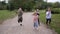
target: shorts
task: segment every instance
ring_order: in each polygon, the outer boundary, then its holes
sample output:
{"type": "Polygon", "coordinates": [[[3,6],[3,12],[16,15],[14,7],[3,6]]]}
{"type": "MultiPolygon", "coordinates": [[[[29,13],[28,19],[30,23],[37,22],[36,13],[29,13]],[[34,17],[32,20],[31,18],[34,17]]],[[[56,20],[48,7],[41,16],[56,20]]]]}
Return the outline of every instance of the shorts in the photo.
{"type": "Polygon", "coordinates": [[[19,18],[18,19],[18,23],[21,22],[22,22],[23,18],[21,17],[19,18]]]}
{"type": "Polygon", "coordinates": [[[38,22],[34,22],[34,27],[38,27],[38,22]]]}
{"type": "Polygon", "coordinates": [[[51,17],[50,19],[46,19],[46,24],[49,23],[50,25],[51,21],[51,17]]]}

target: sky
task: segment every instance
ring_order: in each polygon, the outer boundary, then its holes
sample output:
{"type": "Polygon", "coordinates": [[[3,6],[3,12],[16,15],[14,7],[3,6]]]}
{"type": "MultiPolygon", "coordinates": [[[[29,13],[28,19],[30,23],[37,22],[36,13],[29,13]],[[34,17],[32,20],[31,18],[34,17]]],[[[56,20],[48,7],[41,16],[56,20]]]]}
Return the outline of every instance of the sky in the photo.
{"type": "MultiPolygon", "coordinates": [[[[60,0],[49,0],[46,2],[54,2],[52,3],[56,2],[60,2],[60,0]]],[[[6,0],[6,3],[8,3],[8,0],[6,0]]],[[[4,1],[5,0],[0,0],[0,1],[4,1]]],[[[46,0],[44,0],[44,1],[45,1],[46,0]]]]}
{"type": "MultiPolygon", "coordinates": [[[[60,0],[47,0],[47,2],[60,2],[60,0]]],[[[46,0],[44,0],[44,1],[45,1],[46,0]]]]}
{"type": "MultiPolygon", "coordinates": [[[[8,2],[8,0],[5,0],[6,2],[7,4],[8,2]]],[[[0,1],[4,1],[4,0],[0,0],[0,1]]]]}

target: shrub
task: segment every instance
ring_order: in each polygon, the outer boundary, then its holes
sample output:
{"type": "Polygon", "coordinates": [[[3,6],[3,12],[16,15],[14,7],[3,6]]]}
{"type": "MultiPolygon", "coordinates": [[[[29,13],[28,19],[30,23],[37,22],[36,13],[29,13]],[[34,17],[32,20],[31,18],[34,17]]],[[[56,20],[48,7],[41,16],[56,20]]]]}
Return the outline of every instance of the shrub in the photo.
{"type": "Polygon", "coordinates": [[[54,9],[50,9],[52,10],[52,14],[60,14],[60,8],[52,8],[54,9]]]}

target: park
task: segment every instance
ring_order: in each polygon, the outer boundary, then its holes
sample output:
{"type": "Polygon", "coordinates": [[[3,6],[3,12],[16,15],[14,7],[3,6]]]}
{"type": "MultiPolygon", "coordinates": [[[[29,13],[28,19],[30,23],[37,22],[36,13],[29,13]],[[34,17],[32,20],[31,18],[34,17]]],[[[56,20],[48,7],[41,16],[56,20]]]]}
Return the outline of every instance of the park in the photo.
{"type": "Polygon", "coordinates": [[[60,2],[59,1],[53,2],[47,2],[50,0],[10,0],[6,1],[8,0],[2,0],[4,1],[0,1],[0,34],[60,34],[60,2]],[[40,23],[41,23],[39,27],[39,31],[37,31],[33,30],[33,15],[32,17],[33,12],[37,9],[39,9],[40,16],[39,14],[40,23]],[[52,18],[51,17],[52,20],[50,25],[48,26],[46,26],[45,22],[46,24],[46,13],[47,7],[50,7],[51,8],[52,18]],[[15,12],[17,12],[19,8],[23,8],[22,9],[24,13],[23,14],[23,23],[22,21],[23,26],[21,26],[17,23],[18,17],[17,15],[19,15],[15,12]]]}

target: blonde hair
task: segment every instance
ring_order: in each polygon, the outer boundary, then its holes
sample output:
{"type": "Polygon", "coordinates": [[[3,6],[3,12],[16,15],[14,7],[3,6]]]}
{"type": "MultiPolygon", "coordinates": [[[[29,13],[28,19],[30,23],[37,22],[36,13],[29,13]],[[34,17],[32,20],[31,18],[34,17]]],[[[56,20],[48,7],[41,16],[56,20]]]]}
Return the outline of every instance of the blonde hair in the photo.
{"type": "Polygon", "coordinates": [[[36,11],[36,9],[33,14],[33,15],[37,14],[36,11]]]}

